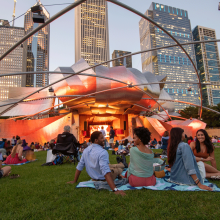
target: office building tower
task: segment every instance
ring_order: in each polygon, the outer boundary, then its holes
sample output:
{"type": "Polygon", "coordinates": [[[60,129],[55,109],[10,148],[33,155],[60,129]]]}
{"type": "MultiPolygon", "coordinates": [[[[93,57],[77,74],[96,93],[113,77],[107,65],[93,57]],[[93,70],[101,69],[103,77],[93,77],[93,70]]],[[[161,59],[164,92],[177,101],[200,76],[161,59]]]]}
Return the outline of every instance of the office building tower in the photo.
{"type": "MultiPolygon", "coordinates": [[[[16,43],[23,38],[24,34],[24,28],[18,27],[12,27],[7,20],[0,20],[0,56],[2,55],[10,48],[16,43]]],[[[19,46],[9,54],[2,60],[0,62],[0,74],[4,74],[21,72],[22,70],[22,56],[23,50],[22,46],[19,46]]],[[[21,87],[21,78],[20,74],[15,76],[8,76],[0,77],[0,100],[4,100],[8,99],[9,87],[21,87]]]]}
{"type": "MultiPolygon", "coordinates": [[[[78,6],[75,10],[75,63],[81,58],[87,61],[90,66],[94,65],[96,63],[100,63],[109,60],[109,43],[108,24],[108,20],[107,1],[103,0],[87,0],[87,1],[78,6]]],[[[104,65],[105,66],[109,67],[109,63],[104,65]]]]}
{"type": "MultiPolygon", "coordinates": [[[[40,30],[27,40],[26,40],[24,44],[23,59],[23,70],[24,72],[35,71],[49,71],[49,54],[50,32],[50,25],[47,25],[47,26],[40,30]]],[[[35,74],[33,75],[29,74],[25,75],[27,76],[22,77],[22,86],[31,87],[42,87],[48,85],[49,81],[49,74],[35,74]]],[[[33,20],[33,14],[30,8],[26,13],[24,19],[24,23],[25,35],[27,34],[40,25],[42,24],[40,23],[34,23],[33,20]]],[[[37,2],[34,6],[38,5],[39,3],[42,9],[42,10],[41,14],[45,16],[44,17],[45,21],[49,19],[50,15],[49,14],[45,8],[41,3],[42,2],[37,2]]]]}
{"type": "MultiPolygon", "coordinates": [[[[220,70],[219,53],[218,49],[217,42],[211,42],[209,43],[195,44],[195,50],[197,65],[198,68],[201,81],[205,83],[210,81],[211,85],[203,85],[202,88],[202,101],[204,106],[211,105],[209,106],[217,105],[220,101],[220,70]]],[[[200,26],[196,26],[193,31],[193,37],[194,41],[211,40],[216,39],[216,34],[214,29],[204,27],[200,26]]]]}
{"type": "MultiPolygon", "coordinates": [[[[195,104],[199,104],[199,96],[198,85],[187,83],[182,84],[174,82],[181,81],[187,81],[198,82],[198,79],[192,64],[180,47],[173,47],[169,48],[163,49],[146,53],[142,53],[141,57],[142,59],[142,72],[150,71],[156,75],[167,75],[167,81],[172,81],[175,83],[169,84],[165,84],[164,88],[175,100],[179,100],[185,102],[191,102],[195,104]]],[[[188,17],[188,12],[185,10],[153,2],[150,7],[144,14],[149,17],[154,21],[164,28],[181,43],[192,42],[192,35],[190,21],[188,17]]],[[[170,37],[161,30],[146,20],[142,18],[139,23],[140,40],[141,50],[151,49],[153,48],[176,44],[170,37]]],[[[184,47],[194,62],[195,62],[195,57],[193,45],[188,45],[184,47]]],[[[186,108],[189,105],[175,102],[175,109],[178,110],[186,108]]]]}
{"type": "MultiPolygon", "coordinates": [[[[132,57],[130,56],[126,56],[128,57],[120,58],[118,59],[113,61],[112,63],[113,67],[118,66],[125,66],[127,68],[132,68],[132,57]]],[[[122,56],[129,54],[131,54],[131,52],[126,51],[114,50],[114,52],[112,54],[112,59],[122,56]]]]}

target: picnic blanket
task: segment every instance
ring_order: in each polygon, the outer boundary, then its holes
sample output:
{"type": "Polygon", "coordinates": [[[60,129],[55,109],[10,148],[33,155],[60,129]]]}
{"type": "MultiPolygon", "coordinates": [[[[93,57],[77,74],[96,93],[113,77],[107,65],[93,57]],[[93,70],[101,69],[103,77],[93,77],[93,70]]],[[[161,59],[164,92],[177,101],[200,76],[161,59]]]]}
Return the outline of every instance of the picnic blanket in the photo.
{"type": "MultiPolygon", "coordinates": [[[[151,186],[133,187],[128,183],[117,188],[120,190],[138,190],[142,189],[159,190],[164,190],[183,191],[205,191],[196,186],[194,186],[180,185],[168,182],[168,180],[170,177],[170,172],[164,170],[166,175],[162,178],[156,178],[156,184],[155,186],[151,186]]],[[[91,188],[96,188],[93,181],[91,180],[89,181],[81,182],[75,187],[78,188],[88,187],[91,188]]],[[[218,188],[215,184],[211,183],[206,179],[205,178],[204,184],[212,188],[214,192],[220,192],[220,188],[218,188]]],[[[124,175],[127,169],[124,169],[122,175],[124,175]]],[[[120,180],[117,180],[116,178],[115,183],[120,180]]]]}
{"type": "Polygon", "coordinates": [[[4,164],[4,163],[1,165],[5,166],[18,165],[22,165],[32,162],[36,161],[37,159],[34,160],[25,162],[25,163],[11,164],[4,164]]]}

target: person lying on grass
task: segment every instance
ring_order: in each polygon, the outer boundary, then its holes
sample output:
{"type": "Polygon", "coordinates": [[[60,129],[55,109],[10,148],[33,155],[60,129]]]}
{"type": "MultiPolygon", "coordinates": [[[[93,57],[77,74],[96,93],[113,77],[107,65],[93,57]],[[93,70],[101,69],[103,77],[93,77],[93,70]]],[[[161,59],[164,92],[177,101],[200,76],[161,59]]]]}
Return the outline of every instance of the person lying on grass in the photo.
{"type": "Polygon", "coordinates": [[[169,165],[171,168],[170,172],[171,172],[169,181],[177,184],[192,185],[197,185],[200,189],[212,191],[213,190],[209,187],[203,184],[203,179],[192,151],[189,145],[188,144],[183,142],[185,138],[184,130],[180,128],[176,127],[177,128],[172,128],[170,134],[170,140],[168,146],[168,161],[169,165]]]}
{"type": "Polygon", "coordinates": [[[2,168],[2,162],[3,160],[2,153],[0,153],[0,178],[7,176],[8,176],[11,170],[11,168],[12,167],[8,166],[2,168]]]}
{"type": "Polygon", "coordinates": [[[114,181],[115,178],[122,173],[124,165],[119,163],[118,167],[114,167],[114,165],[110,165],[109,162],[109,156],[108,152],[104,149],[103,150],[104,144],[104,138],[103,134],[99,131],[96,131],[92,133],[91,137],[92,145],[91,145],[84,150],[81,158],[76,168],[75,176],[74,181],[70,181],[71,184],[76,183],[84,166],[86,166],[86,170],[88,174],[92,179],[94,181],[107,181],[108,184],[115,194],[119,194],[123,196],[125,195],[124,191],[121,191],[116,188],[114,181]],[[121,167],[119,166],[122,165],[121,167]],[[112,170],[113,172],[110,171],[112,170]]]}
{"type": "Polygon", "coordinates": [[[195,156],[196,161],[199,162],[199,161],[206,162],[210,161],[211,163],[211,165],[204,163],[205,168],[206,172],[206,178],[220,179],[220,171],[218,170],[217,169],[215,157],[214,152],[214,147],[209,137],[207,132],[203,129],[201,129],[197,131],[196,136],[196,141],[190,143],[190,146],[195,156]]]}

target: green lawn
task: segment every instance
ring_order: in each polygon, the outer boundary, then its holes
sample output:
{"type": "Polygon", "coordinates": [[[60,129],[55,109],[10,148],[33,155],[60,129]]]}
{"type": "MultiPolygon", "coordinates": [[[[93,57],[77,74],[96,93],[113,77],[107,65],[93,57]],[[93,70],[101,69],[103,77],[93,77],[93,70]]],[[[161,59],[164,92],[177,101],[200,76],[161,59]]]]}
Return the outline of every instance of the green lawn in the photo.
{"type": "MultiPolygon", "coordinates": [[[[220,193],[208,192],[185,192],[165,191],[137,190],[126,191],[126,196],[122,197],[105,190],[101,191],[97,191],[93,189],[86,188],[76,189],[74,185],[69,185],[65,183],[73,179],[76,165],[66,164],[59,166],[42,167],[41,164],[45,163],[46,157],[46,152],[38,152],[36,155],[38,161],[28,164],[20,166],[12,166],[12,173],[19,174],[21,178],[15,179],[9,179],[8,177],[0,179],[0,219],[8,219],[12,220],[19,219],[108,219],[219,219],[220,213],[219,205],[220,199],[220,193]]],[[[220,149],[216,149],[215,151],[218,168],[220,170],[220,149]]],[[[85,181],[90,179],[85,170],[81,174],[79,181],[85,181]]],[[[110,163],[116,163],[116,156],[110,154],[110,163]]],[[[220,181],[212,181],[215,183],[220,187],[220,181]]]]}

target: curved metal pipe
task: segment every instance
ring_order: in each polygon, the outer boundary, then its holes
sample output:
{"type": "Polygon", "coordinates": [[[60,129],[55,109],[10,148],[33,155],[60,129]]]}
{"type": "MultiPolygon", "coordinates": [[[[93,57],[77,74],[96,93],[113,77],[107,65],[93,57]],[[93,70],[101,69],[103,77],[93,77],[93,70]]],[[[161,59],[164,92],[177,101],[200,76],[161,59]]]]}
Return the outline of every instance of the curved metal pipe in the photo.
{"type": "Polygon", "coordinates": [[[114,0],[105,0],[111,2],[128,10],[138,15],[151,23],[156,26],[160,29],[164,31],[170,38],[174,40],[186,55],[189,59],[193,66],[196,72],[198,78],[200,90],[201,105],[200,114],[200,119],[202,115],[202,90],[201,81],[196,67],[193,61],[187,52],[179,42],[176,38],[175,38],[165,29],[155,22],[145,15],[136,10],[129,6],[118,1],[114,0]]]}
{"type": "MultiPolygon", "coordinates": [[[[197,107],[201,107],[201,106],[193,103],[183,101],[175,100],[163,99],[155,98],[156,100],[161,101],[174,102],[181,103],[189,105],[192,105],[197,107]]],[[[214,110],[204,106],[202,106],[203,109],[206,109],[215,113],[220,114],[220,112],[214,110]]],[[[149,98],[143,98],[141,99],[148,100],[152,100],[149,98]]]]}
{"type": "MultiPolygon", "coordinates": [[[[179,46],[180,45],[174,44],[172,45],[171,45],[160,47],[149,49],[128,54],[122,56],[100,63],[100,65],[108,63],[114,61],[118,59],[127,57],[135,55],[142,53],[144,53],[158,50],[162,49],[166,49],[167,48],[179,46]]],[[[31,71],[29,72],[20,72],[14,73],[0,74],[0,77],[7,76],[21,75],[30,74],[30,75],[35,74],[41,74],[45,73],[56,74],[70,74],[74,75],[76,73],[71,72],[67,72],[49,71],[31,71]]],[[[181,45],[187,45],[203,43],[216,42],[220,42],[220,39],[214,39],[212,40],[196,41],[184,43],[181,43],[181,45]]],[[[95,67],[97,66],[94,66],[91,68],[95,67]]],[[[83,71],[85,71],[84,69],[83,71]]]]}
{"type": "Polygon", "coordinates": [[[59,17],[76,7],[82,3],[86,1],[87,0],[77,0],[77,1],[68,6],[50,18],[43,24],[39,26],[33,30],[25,36],[19,41],[10,48],[0,57],[0,61],[5,57],[17,47],[30,37],[43,28],[52,22],[59,17]]]}
{"type": "MultiPolygon", "coordinates": [[[[99,66],[102,64],[98,64],[91,67],[89,67],[76,73],[74,73],[59,80],[55,81],[55,82],[36,91],[23,98],[16,102],[10,104],[12,104],[13,105],[6,109],[2,112],[0,114],[1,115],[6,112],[10,109],[14,107],[17,103],[21,102],[25,99],[38,92],[41,91],[46,88],[50,87],[52,85],[64,80],[73,76],[74,75],[86,75],[88,76],[102,78],[117,82],[127,85],[130,85],[125,82],[115,79],[108,77],[98,75],[90,74],[84,74],[80,73],[82,72],[89,69],[93,68],[97,66],[99,66]]],[[[172,120],[168,113],[153,97],[148,93],[141,89],[136,87],[137,86],[131,86],[134,87],[136,89],[141,91],[151,97],[166,113],[168,117],[172,120]]],[[[0,106],[1,107],[5,106],[10,105],[9,103],[1,105],[0,106]]]]}

